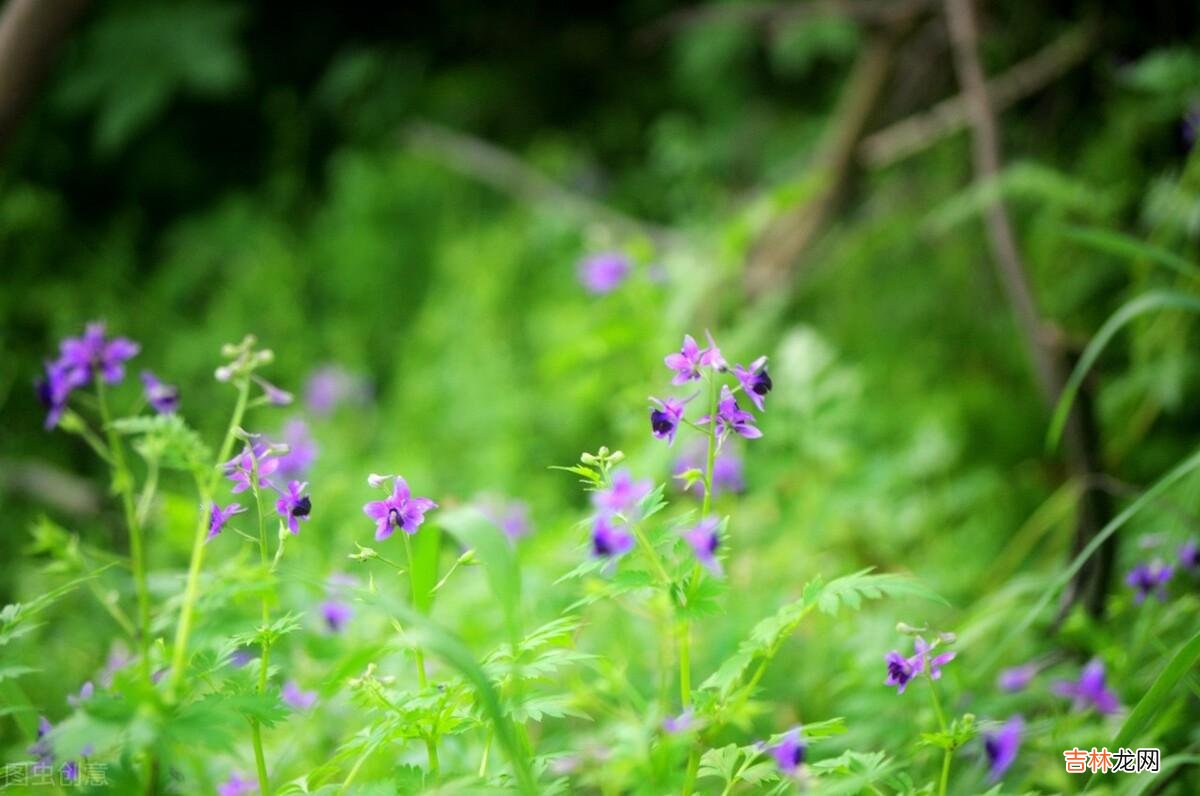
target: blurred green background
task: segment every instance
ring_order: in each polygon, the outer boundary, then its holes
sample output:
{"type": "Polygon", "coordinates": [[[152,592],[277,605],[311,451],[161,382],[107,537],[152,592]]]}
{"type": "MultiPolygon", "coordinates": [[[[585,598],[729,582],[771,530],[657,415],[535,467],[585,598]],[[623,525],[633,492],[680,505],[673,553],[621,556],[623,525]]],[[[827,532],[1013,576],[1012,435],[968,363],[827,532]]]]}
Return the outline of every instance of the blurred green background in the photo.
{"type": "MultiPolygon", "coordinates": [[[[536,532],[524,545],[534,592],[560,608],[574,598],[549,586],[581,556],[586,499],[569,476],[546,469],[603,445],[625,450],[637,474],[667,480],[676,455],[648,435],[646,397],[666,389],[663,355],[710,328],[732,361],[770,355],[776,389],[762,422],[766,438],[743,447],[749,493],[723,499],[735,518],[730,586],[759,598],[732,600],[697,652],[700,672],[716,664],[753,622],[813,576],[869,567],[916,574],[949,599],[955,609],[907,617],[872,608],[852,625],[818,624],[767,675],[781,709],[850,717],[855,740],[887,738],[886,726],[853,724],[864,713],[901,721],[905,708],[861,686],[877,681],[895,620],[956,622],[968,627],[1065,562],[1074,525],[1061,462],[1043,449],[1047,418],[987,248],[979,210],[997,193],[1007,201],[1041,312],[1077,352],[1109,313],[1131,296],[1157,284],[1195,290],[1180,277],[1083,246],[1063,233],[1071,225],[1119,229],[1194,259],[1200,228],[1200,194],[1187,166],[1200,94],[1198,10],[1176,3],[981,3],[983,64],[998,75],[1065,34],[1083,32],[1086,52],[1000,116],[1006,165],[998,181],[973,188],[968,134],[937,136],[919,151],[881,166],[856,159],[812,242],[757,292],[746,267],[771,223],[822,190],[821,138],[838,124],[840,101],[875,30],[834,5],[722,6],[725,15],[658,0],[584,4],[447,2],[396,7],[120,0],[90,7],[71,31],[0,162],[0,605],[36,591],[39,574],[26,531],[43,513],[98,546],[124,545],[116,504],[97,487],[100,465],[77,437],[46,433],[31,383],[59,340],[95,318],[144,345],[134,364],[181,386],[184,416],[211,439],[225,424],[233,392],[211,378],[220,346],[253,331],[278,357],[268,376],[301,396],[313,370],[334,363],[368,383],[371,399],[320,418],[297,406],[253,421],[273,433],[291,416],[308,417],[320,451],[311,479],[320,498],[299,553],[316,578],[349,566],[343,557],[372,532],[360,512],[366,472],[396,472],[447,506],[488,492],[528,500],[536,532]],[[579,284],[578,261],[605,250],[624,251],[636,268],[614,292],[595,296],[579,284]],[[493,146],[522,165],[496,182],[469,156],[493,146]],[[543,176],[584,203],[569,203],[522,172],[543,176]]],[[[1104,471],[1123,482],[1146,484],[1191,449],[1200,420],[1195,324],[1173,317],[1139,322],[1106,356],[1091,383],[1104,471]]],[[[870,130],[881,130],[958,92],[944,23],[921,15],[896,56],[891,86],[872,107],[870,130]]],[[[43,648],[81,681],[105,658],[107,643],[80,646],[89,615],[65,616],[43,648]]],[[[190,528],[184,510],[151,551],[158,567],[182,566],[190,528]]],[[[1173,544],[1194,526],[1173,512],[1150,510],[1134,525],[1173,544]]],[[[1066,642],[1102,648],[1107,629],[1079,616],[1066,642]]],[[[1132,542],[1122,548],[1120,572],[1142,555],[1132,542]]],[[[1128,699],[1145,689],[1130,659],[1128,699]]],[[[459,606],[464,635],[486,635],[459,606]]],[[[62,682],[57,676],[32,689],[49,699],[62,682]]]]}

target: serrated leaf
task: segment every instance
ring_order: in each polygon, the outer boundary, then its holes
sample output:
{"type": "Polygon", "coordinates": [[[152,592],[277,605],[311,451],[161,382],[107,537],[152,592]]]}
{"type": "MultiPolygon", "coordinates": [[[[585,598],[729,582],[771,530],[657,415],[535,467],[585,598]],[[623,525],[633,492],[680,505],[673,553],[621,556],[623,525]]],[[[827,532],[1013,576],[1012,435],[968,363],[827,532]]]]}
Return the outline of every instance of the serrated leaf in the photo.
{"type": "Polygon", "coordinates": [[[143,458],[156,461],[163,468],[198,471],[206,467],[211,460],[211,452],[197,433],[193,430],[176,414],[143,415],[115,420],[111,425],[120,434],[137,437],[134,447],[143,458]]]}

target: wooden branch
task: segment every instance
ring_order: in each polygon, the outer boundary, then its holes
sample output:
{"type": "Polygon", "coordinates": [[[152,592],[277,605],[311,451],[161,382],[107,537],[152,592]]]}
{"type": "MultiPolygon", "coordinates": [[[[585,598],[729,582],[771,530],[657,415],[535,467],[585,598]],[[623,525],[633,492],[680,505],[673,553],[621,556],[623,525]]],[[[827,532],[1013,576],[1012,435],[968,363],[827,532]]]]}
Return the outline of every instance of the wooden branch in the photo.
{"type": "MultiPolygon", "coordinates": [[[[1065,383],[1066,361],[1042,323],[1003,197],[997,196],[984,207],[984,221],[993,263],[1010,305],[1035,375],[1037,385],[1046,408],[1052,408],[1065,383]]],[[[961,86],[972,134],[972,155],[975,177],[979,182],[994,182],[1001,170],[999,133],[985,75],[979,58],[977,26],[971,0],[943,0],[957,76],[961,86]]],[[[1067,465],[1073,477],[1084,483],[1101,470],[1095,429],[1091,419],[1090,403],[1082,393],[1067,423],[1064,436],[1067,465]]],[[[1111,572],[1112,549],[1100,554],[1082,569],[1065,596],[1060,618],[1077,599],[1086,599],[1089,611],[1098,616],[1104,611],[1104,595],[1111,572]]],[[[1098,490],[1084,490],[1077,508],[1074,556],[1098,533],[1108,512],[1106,502],[1098,490]]]]}
{"type": "MultiPolygon", "coordinates": [[[[963,93],[938,103],[925,112],[916,114],[869,135],[862,141],[858,155],[864,166],[880,168],[924,150],[940,140],[966,128],[969,123],[968,99],[963,93]]],[[[1096,32],[1092,26],[1086,25],[1069,30],[1044,48],[988,82],[987,90],[994,112],[999,112],[1038,92],[1084,61],[1094,45],[1096,32]]]]}
{"type": "Polygon", "coordinates": [[[9,0],[0,13],[0,153],[7,146],[43,80],[54,54],[88,4],[87,0],[9,0]]]}
{"type": "Polygon", "coordinates": [[[623,234],[646,236],[661,244],[670,245],[680,242],[680,235],[675,230],[631,217],[587,196],[567,189],[503,149],[483,140],[429,122],[420,121],[409,124],[404,137],[410,149],[431,158],[460,173],[525,200],[568,212],[584,221],[604,223],[623,234]]]}

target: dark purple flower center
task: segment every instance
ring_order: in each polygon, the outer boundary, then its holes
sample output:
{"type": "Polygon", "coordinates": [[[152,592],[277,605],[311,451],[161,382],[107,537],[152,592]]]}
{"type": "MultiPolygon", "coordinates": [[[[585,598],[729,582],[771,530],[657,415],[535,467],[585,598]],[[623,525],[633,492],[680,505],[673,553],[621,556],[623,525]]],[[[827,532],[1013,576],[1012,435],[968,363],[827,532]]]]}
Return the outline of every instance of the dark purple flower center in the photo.
{"type": "Polygon", "coordinates": [[[388,516],[389,525],[396,528],[403,529],[404,525],[403,517],[399,509],[393,507],[389,509],[388,516]]]}
{"type": "Polygon", "coordinates": [[[651,415],[651,422],[653,433],[660,435],[665,435],[670,433],[675,427],[675,422],[666,412],[659,410],[652,410],[651,415]]]}
{"type": "Polygon", "coordinates": [[[792,752],[792,763],[794,766],[798,766],[803,763],[806,755],[806,745],[797,743],[792,752]]]}
{"type": "Polygon", "coordinates": [[[1000,745],[998,738],[991,736],[985,737],[985,752],[990,763],[994,763],[999,758],[1002,751],[1000,745]]]}
{"type": "Polygon", "coordinates": [[[305,517],[309,515],[311,511],[311,501],[309,496],[302,496],[299,500],[295,501],[291,510],[291,515],[295,517],[305,517]]]}
{"type": "Polygon", "coordinates": [[[756,374],[752,384],[752,391],[756,394],[762,396],[770,392],[773,386],[773,382],[768,374],[765,365],[764,368],[756,374]]]}
{"type": "Polygon", "coordinates": [[[893,660],[888,663],[888,673],[897,683],[902,684],[907,682],[911,679],[912,673],[911,669],[904,660],[893,660]]]}
{"type": "Polygon", "coordinates": [[[37,396],[44,408],[48,409],[53,408],[54,404],[53,399],[52,385],[48,378],[41,378],[36,383],[36,388],[37,396]]]}
{"type": "Polygon", "coordinates": [[[714,554],[719,546],[719,535],[714,531],[704,542],[704,547],[707,553],[714,554]]]}
{"type": "Polygon", "coordinates": [[[595,555],[605,557],[613,555],[615,551],[612,541],[607,533],[597,533],[593,535],[593,550],[595,555]]]}

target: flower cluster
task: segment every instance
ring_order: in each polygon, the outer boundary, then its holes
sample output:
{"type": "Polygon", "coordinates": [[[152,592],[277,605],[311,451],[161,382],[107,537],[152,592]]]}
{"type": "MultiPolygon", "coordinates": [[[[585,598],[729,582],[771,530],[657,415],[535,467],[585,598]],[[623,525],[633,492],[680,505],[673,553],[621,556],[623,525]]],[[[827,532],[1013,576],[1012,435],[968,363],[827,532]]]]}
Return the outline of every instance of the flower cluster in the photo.
{"type": "Polygon", "coordinates": [[[82,336],[68,338],[62,341],[58,358],[45,362],[43,375],[35,384],[37,396],[47,411],[45,426],[48,430],[56,427],[67,407],[69,397],[74,390],[91,385],[98,377],[108,384],[116,384],[123,380],[125,371],[124,364],[140,351],[140,345],[124,337],[106,338],[104,324],[100,322],[88,323],[82,336]]]}
{"type": "MultiPolygon", "coordinates": [[[[269,478],[280,470],[282,458],[289,452],[287,446],[269,444],[257,435],[248,435],[242,451],[222,465],[225,476],[232,484],[231,493],[236,494],[251,491],[257,495],[261,490],[270,489],[279,494],[274,507],[282,522],[293,535],[299,535],[300,523],[310,518],[313,503],[307,492],[307,482],[290,480],[283,486],[276,485],[269,478]]],[[[232,517],[246,511],[239,503],[231,503],[223,508],[215,501],[210,505],[208,540],[212,539],[222,532],[232,517]]]]}
{"type": "Polygon", "coordinates": [[[947,652],[932,657],[931,654],[941,642],[940,638],[934,640],[932,645],[926,642],[923,637],[917,636],[914,640],[914,654],[906,658],[894,649],[885,656],[887,671],[886,685],[897,687],[897,692],[902,694],[912,680],[923,674],[933,680],[940,680],[942,667],[955,658],[956,652],[947,652]]]}

